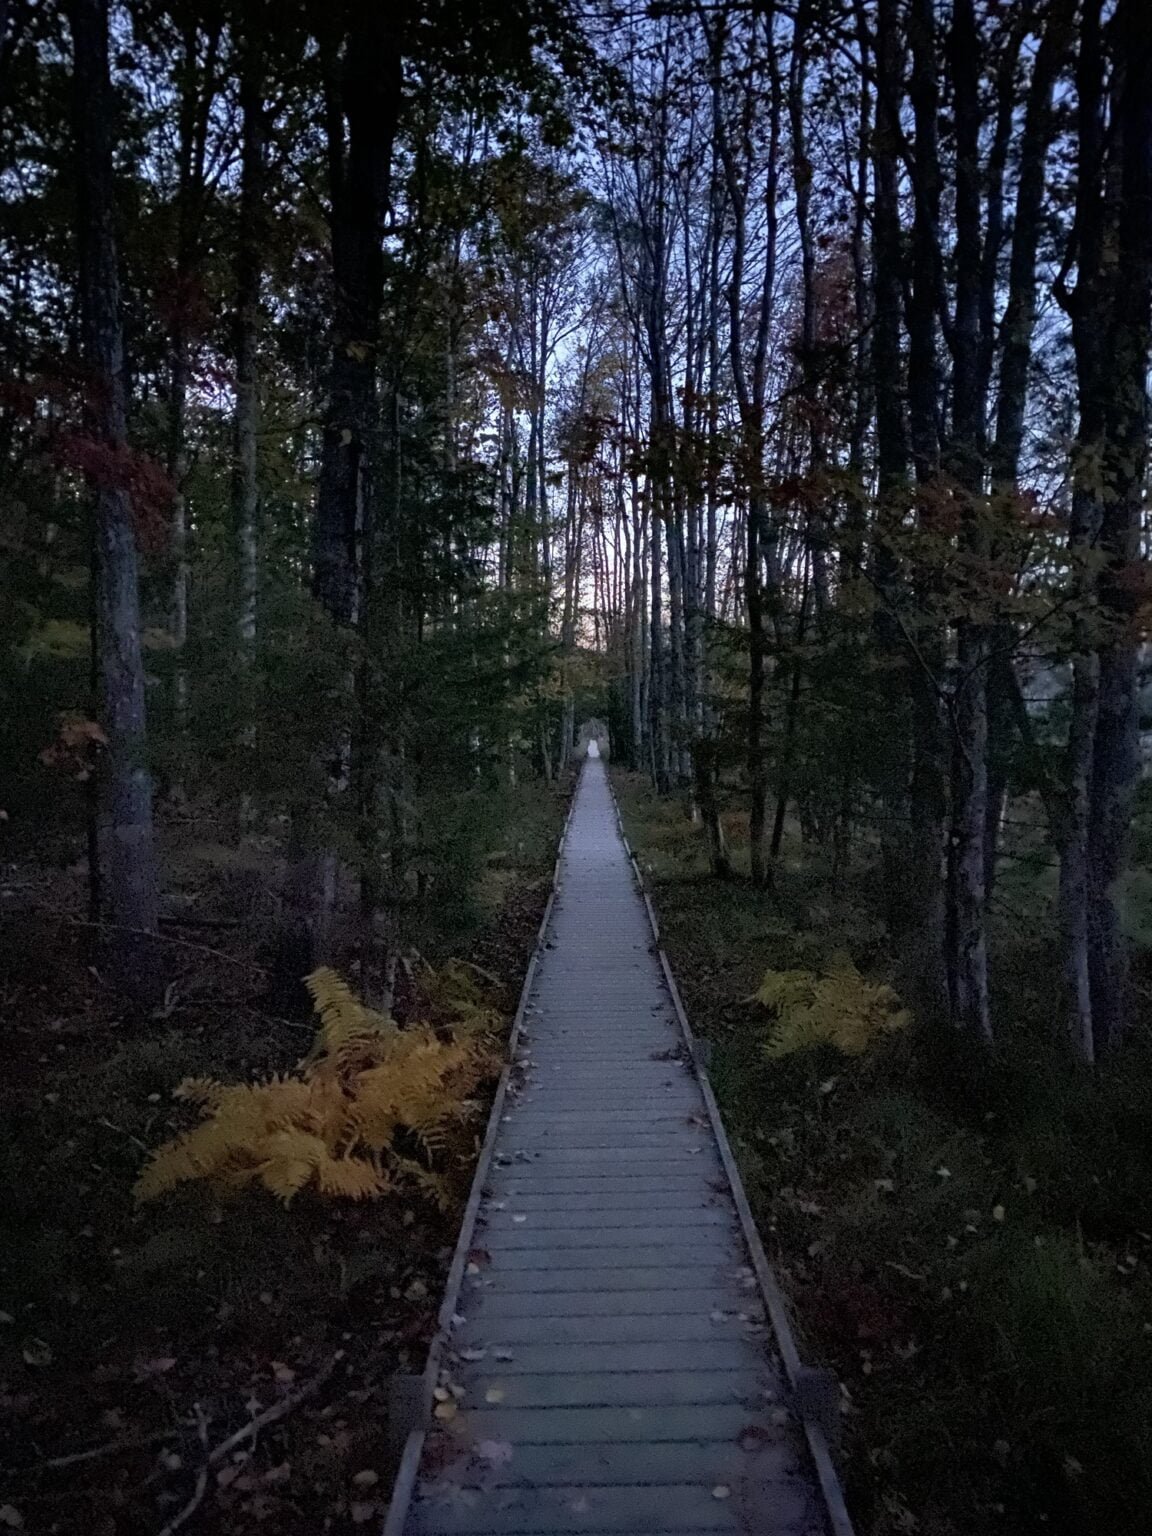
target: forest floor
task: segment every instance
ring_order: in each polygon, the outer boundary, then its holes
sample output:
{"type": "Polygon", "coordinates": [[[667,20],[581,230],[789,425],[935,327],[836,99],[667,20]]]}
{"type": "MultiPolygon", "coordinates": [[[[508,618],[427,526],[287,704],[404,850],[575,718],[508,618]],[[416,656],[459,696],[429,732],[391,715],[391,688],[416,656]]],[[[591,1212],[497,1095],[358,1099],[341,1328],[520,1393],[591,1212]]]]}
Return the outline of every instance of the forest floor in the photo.
{"type": "MultiPolygon", "coordinates": [[[[655,797],[645,778],[614,775],[626,828],[652,892],[666,946],[694,1028],[713,1042],[713,1080],[767,1248],[793,1306],[804,1353],[834,1367],[843,1383],[845,1475],[860,1536],[1040,1536],[1148,1536],[1152,1520],[1152,1009],[1115,1063],[1091,1075],[1063,1058],[1052,1038],[1057,966],[1042,892],[1025,872],[1006,875],[993,953],[999,1047],[981,1063],[915,1025],[859,1058],[822,1048],[777,1061],[764,1056],[772,1020],[753,997],[767,968],[818,970],[846,951],[866,977],[899,984],[899,969],[884,948],[876,871],[865,861],[841,871],[792,835],[770,893],[756,894],[743,876],[722,885],[709,877],[704,836],[676,801],[655,797]]],[[[746,819],[725,816],[738,870],[746,867],[746,819]]],[[[1147,950],[1137,951],[1137,982],[1146,1001],[1150,968],[1147,950]]]]}
{"type": "MultiPolygon", "coordinates": [[[[289,1069],[309,1048],[312,1026],[275,1016],[262,963],[276,872],[273,846],[230,847],[186,813],[164,827],[168,921],[159,947],[166,976],[161,1006],[141,1012],[116,991],[92,960],[89,929],[59,913],[83,911],[78,872],[8,864],[2,884],[0,978],[0,1444],[0,1530],[109,1536],[154,1536],[179,1528],[232,1535],[272,1530],[281,1536],[360,1530],[380,1520],[390,1487],[394,1454],[387,1437],[387,1391],[393,1372],[421,1369],[471,1173],[467,1156],[450,1173],[455,1207],[390,1199],[355,1206],[301,1195],[287,1210],[261,1189],[221,1199],[195,1188],[140,1210],[131,1190],[149,1151],[188,1122],[171,1091],[188,1074],[242,1081],[289,1069]],[[290,1410],[277,1422],[206,1464],[207,1457],[254,1417],[280,1406],[290,1410]]],[[[510,1022],[547,895],[567,794],[530,785],[508,793],[474,888],[461,947],[443,950],[475,966],[488,1002],[510,1022]]]]}

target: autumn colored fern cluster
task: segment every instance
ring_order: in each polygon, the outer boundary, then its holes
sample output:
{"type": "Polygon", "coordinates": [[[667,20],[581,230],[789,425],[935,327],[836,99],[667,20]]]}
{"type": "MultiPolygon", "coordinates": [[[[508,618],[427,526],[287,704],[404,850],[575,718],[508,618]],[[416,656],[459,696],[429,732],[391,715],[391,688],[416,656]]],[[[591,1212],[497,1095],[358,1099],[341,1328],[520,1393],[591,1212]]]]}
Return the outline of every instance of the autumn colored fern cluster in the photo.
{"type": "Polygon", "coordinates": [[[323,967],[306,979],[320,1023],[312,1049],[294,1072],[255,1083],[228,1084],[209,1079],[186,1079],[176,1095],[203,1108],[203,1123],[159,1147],[142,1173],[134,1190],[139,1201],[151,1200],[186,1182],[202,1180],[233,1186],[259,1183],[286,1203],[307,1187],[329,1196],[364,1199],[415,1186],[444,1204],[448,1190],[438,1164],[449,1144],[452,1127],[468,1119],[476,1107],[468,1097],[494,1063],[492,1031],[499,1019],[455,973],[436,979],[438,1012],[451,1015],[451,1027],[416,1024],[401,1028],[391,1018],[366,1008],[337,974],[323,967]]]}
{"type": "Polygon", "coordinates": [[[763,1051],[772,1060],[827,1043],[849,1056],[859,1056],[880,1039],[905,1027],[911,1019],[891,986],[866,981],[848,956],[834,957],[823,973],[799,970],[766,972],[755,999],[775,1016],[763,1051]]]}

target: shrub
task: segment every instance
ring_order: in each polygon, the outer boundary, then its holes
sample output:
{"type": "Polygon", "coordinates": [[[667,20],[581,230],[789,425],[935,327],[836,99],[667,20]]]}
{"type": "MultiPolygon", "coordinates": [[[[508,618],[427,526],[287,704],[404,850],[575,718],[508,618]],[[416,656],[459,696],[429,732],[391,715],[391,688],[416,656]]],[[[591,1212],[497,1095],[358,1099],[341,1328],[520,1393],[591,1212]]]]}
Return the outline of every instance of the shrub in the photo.
{"type": "Polygon", "coordinates": [[[287,1203],[304,1188],[351,1199],[377,1198],[400,1185],[415,1185],[443,1201],[446,1192],[434,1161],[447,1144],[449,1125],[471,1113],[470,1093],[494,1065],[490,1033],[496,1016],[462,992],[451,1009],[451,1027],[414,1024],[402,1029],[390,1018],[365,1008],[335,973],[322,967],[306,979],[320,1022],[312,1050],[294,1072],[254,1083],[226,1084],[211,1079],[188,1078],[176,1090],[178,1097],[202,1107],[203,1123],[159,1148],[136,1183],[136,1198],[145,1202],[189,1181],[206,1180],[227,1186],[261,1185],[287,1203]]]}

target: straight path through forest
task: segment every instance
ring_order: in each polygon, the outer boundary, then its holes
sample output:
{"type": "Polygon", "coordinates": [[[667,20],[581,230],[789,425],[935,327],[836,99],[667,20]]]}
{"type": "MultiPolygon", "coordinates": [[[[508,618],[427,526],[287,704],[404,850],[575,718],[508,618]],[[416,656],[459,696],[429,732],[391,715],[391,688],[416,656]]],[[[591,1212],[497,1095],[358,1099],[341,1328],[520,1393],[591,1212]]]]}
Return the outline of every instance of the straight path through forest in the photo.
{"type": "Polygon", "coordinates": [[[494,1536],[498,1533],[739,1533],[744,1536],[840,1536],[847,1520],[830,1520],[827,1464],[822,1489],[803,1430],[788,1408],[789,1391],[701,1083],[694,1070],[618,823],[603,762],[589,760],[582,773],[562,855],[557,893],[526,1003],[517,1048],[521,1079],[505,1098],[456,1313],[442,1355],[441,1416],[418,1448],[419,1474],[403,1528],[409,1536],[494,1536]]]}

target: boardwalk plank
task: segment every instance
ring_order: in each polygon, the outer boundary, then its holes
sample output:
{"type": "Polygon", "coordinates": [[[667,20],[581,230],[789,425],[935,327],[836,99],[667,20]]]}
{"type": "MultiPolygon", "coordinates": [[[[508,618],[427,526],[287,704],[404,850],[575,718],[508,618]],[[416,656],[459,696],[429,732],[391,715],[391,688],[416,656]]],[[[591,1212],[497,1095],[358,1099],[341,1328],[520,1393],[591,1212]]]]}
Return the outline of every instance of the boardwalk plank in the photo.
{"type": "Polygon", "coordinates": [[[648,1533],[729,1532],[747,1536],[749,1529],[797,1534],[820,1529],[812,1492],[800,1482],[769,1482],[718,1498],[708,1486],[685,1483],[602,1488],[577,1485],[526,1489],[508,1488],[477,1492],[472,1500],[458,1485],[450,1484],[442,1496],[423,1501],[414,1508],[414,1532],[441,1532],[449,1536],[520,1536],[541,1532],[575,1533],[618,1532],[644,1536],[648,1533]]]}
{"type": "Polygon", "coordinates": [[[761,1345],[764,1337],[763,1323],[721,1307],[710,1306],[705,1310],[686,1312],[666,1312],[600,1316],[572,1315],[521,1315],[495,1317],[490,1314],[459,1330],[453,1341],[456,1348],[510,1346],[519,1348],[526,1344],[632,1344],[653,1341],[681,1342],[713,1341],[733,1337],[754,1336],[761,1345]]]}
{"type": "Polygon", "coordinates": [[[549,928],[523,1012],[523,1027],[453,1323],[445,1344],[442,1380],[460,1394],[456,1419],[431,1433],[418,1493],[408,1509],[405,1536],[702,1536],[828,1536],[799,1427],[786,1411],[784,1382],[712,1129],[615,819],[603,767],[592,763],[582,777],[569,828],[549,928]],[[475,1454],[486,1439],[502,1448],[495,1458],[475,1454]]]}
{"type": "MultiPolygon", "coordinates": [[[[748,1437],[745,1441],[632,1441],[621,1443],[571,1443],[555,1445],[511,1445],[508,1460],[495,1466],[471,1464],[488,1487],[577,1485],[598,1486],[683,1483],[732,1484],[751,1476],[762,1482],[785,1482],[801,1476],[801,1463],[785,1436],[773,1440],[748,1437]]],[[[469,1475],[454,1468],[452,1474],[467,1484],[469,1475]]]]}

